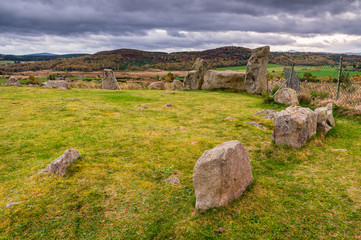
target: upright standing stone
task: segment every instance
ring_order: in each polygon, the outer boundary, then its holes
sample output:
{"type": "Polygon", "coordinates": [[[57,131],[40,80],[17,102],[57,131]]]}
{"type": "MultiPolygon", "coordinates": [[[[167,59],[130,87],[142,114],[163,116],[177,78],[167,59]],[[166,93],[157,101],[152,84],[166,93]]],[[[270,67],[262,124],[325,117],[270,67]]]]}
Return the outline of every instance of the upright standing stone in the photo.
{"type": "Polygon", "coordinates": [[[317,120],[317,129],[325,134],[327,134],[328,131],[332,129],[333,126],[335,126],[335,122],[333,116],[332,107],[332,103],[328,103],[326,107],[323,107],[315,109],[314,112],[316,114],[317,120]]]}
{"type": "Polygon", "coordinates": [[[248,61],[247,65],[246,76],[246,83],[248,92],[254,94],[265,94],[267,91],[267,81],[266,77],[267,73],[267,66],[269,58],[270,52],[270,47],[268,46],[257,48],[252,50],[251,56],[248,61]]]}
{"type": "Polygon", "coordinates": [[[207,70],[207,64],[203,59],[199,58],[198,57],[192,67],[193,70],[194,68],[194,71],[190,71],[184,79],[184,89],[189,90],[200,90],[203,84],[204,80],[204,76],[207,70]]]}
{"type": "Polygon", "coordinates": [[[310,138],[316,134],[317,124],[317,118],[315,113],[310,109],[297,106],[292,106],[284,110],[276,117],[272,136],[272,140],[278,145],[287,145],[291,146],[295,148],[301,148],[307,141],[310,138]]]}
{"type": "Polygon", "coordinates": [[[120,90],[120,88],[115,77],[113,70],[109,69],[104,69],[102,83],[102,89],[116,90],[120,90]]]}
{"type": "Polygon", "coordinates": [[[198,160],[193,171],[193,182],[196,198],[196,209],[202,211],[212,207],[224,206],[231,202],[232,200],[241,196],[253,179],[247,149],[238,141],[234,140],[232,141],[226,142],[210,150],[205,151],[202,156],[198,160]]]}

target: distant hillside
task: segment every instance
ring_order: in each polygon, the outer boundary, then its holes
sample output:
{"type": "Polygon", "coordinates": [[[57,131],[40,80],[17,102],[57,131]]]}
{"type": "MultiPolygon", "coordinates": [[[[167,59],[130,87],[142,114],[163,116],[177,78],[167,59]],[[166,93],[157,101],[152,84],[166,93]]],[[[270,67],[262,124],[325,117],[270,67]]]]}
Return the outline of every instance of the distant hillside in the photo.
{"type": "MultiPolygon", "coordinates": [[[[0,70],[9,72],[32,71],[50,69],[56,71],[98,71],[107,68],[118,70],[144,70],[151,69],[174,70],[190,70],[196,58],[200,57],[204,59],[208,62],[209,68],[236,66],[246,65],[251,53],[251,49],[240,47],[229,46],[202,51],[180,52],[170,53],[145,51],[130,49],[120,49],[116,50],[99,52],[92,55],[76,54],[49,56],[28,56],[36,59],[31,60],[39,62],[15,64],[7,66],[0,66],[0,70]],[[45,58],[56,58],[50,60],[45,58]]],[[[340,54],[315,53],[309,52],[272,52],[270,58],[270,63],[285,65],[294,63],[308,65],[337,65],[339,60],[340,54]]],[[[344,55],[345,64],[351,65],[357,62],[361,62],[361,55],[344,55]]],[[[9,55],[3,55],[4,60],[14,60],[9,58],[9,55]]],[[[20,56],[24,58],[27,56],[20,56]]]]}
{"type": "Polygon", "coordinates": [[[0,55],[0,59],[4,60],[13,61],[23,62],[32,61],[47,61],[60,58],[68,58],[79,57],[88,55],[90,54],[69,54],[59,55],[48,53],[35,53],[37,54],[21,55],[0,55]]]}

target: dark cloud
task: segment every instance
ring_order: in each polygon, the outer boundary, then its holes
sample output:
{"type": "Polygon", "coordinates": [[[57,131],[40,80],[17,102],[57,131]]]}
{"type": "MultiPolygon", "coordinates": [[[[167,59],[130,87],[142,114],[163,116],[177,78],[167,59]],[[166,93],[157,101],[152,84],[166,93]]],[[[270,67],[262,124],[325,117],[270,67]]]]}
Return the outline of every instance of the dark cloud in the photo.
{"type": "MultiPolygon", "coordinates": [[[[234,43],[234,39],[220,39],[212,37],[205,38],[208,33],[213,35],[228,32],[246,32],[287,34],[294,36],[302,37],[308,34],[338,34],[361,35],[361,29],[358,25],[361,21],[361,5],[359,0],[304,0],[300,1],[288,0],[259,0],[255,1],[237,0],[114,0],[31,0],[13,0],[11,1],[0,1],[0,33],[15,36],[45,36],[61,36],[76,39],[80,36],[87,38],[91,35],[97,35],[112,36],[122,42],[108,42],[111,46],[115,45],[119,47],[128,44],[127,40],[132,39],[134,48],[143,46],[147,49],[158,49],[176,43],[181,47],[195,48],[209,44],[221,44],[234,43]],[[148,39],[149,32],[163,29],[168,37],[148,39]],[[192,35],[187,33],[203,33],[204,39],[192,39],[192,35]],[[145,38],[148,42],[142,42],[145,38]]],[[[269,40],[253,37],[260,44],[267,42],[279,45],[285,43],[285,38],[278,35],[277,39],[269,40]]],[[[286,44],[292,44],[296,40],[289,39],[286,44]]],[[[246,43],[240,40],[238,44],[246,43]]]]}

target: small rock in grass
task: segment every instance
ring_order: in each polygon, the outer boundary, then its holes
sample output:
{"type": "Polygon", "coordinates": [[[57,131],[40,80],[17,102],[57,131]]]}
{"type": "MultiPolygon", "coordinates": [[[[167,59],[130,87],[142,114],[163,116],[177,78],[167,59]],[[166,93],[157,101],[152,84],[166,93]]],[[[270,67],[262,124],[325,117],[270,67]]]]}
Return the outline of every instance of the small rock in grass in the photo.
{"type": "Polygon", "coordinates": [[[189,144],[194,145],[198,143],[199,142],[195,141],[193,141],[189,144]]]}
{"type": "Polygon", "coordinates": [[[168,178],[163,181],[168,182],[170,182],[168,183],[180,185],[180,180],[179,179],[174,177],[175,178],[168,178]]]}
{"type": "Polygon", "coordinates": [[[218,228],[217,232],[221,234],[224,233],[225,230],[222,228],[218,228]]]}
{"type": "Polygon", "coordinates": [[[175,94],[175,91],[171,91],[173,92],[170,92],[170,94],[175,94]]]}
{"type": "Polygon", "coordinates": [[[166,104],[166,105],[163,106],[165,107],[172,107],[174,105],[170,104],[166,104]]]}
{"type": "Polygon", "coordinates": [[[236,119],[234,118],[230,116],[229,115],[226,119],[230,121],[234,121],[236,119]]]}
{"type": "Polygon", "coordinates": [[[41,171],[39,172],[41,173],[48,172],[52,173],[56,173],[62,176],[66,174],[66,170],[69,165],[75,160],[79,158],[81,156],[79,152],[77,150],[73,149],[67,149],[64,154],[57,158],[44,169],[41,171]]]}
{"type": "Polygon", "coordinates": [[[148,109],[142,108],[138,109],[142,111],[143,111],[148,109]]]}
{"type": "Polygon", "coordinates": [[[337,152],[338,151],[345,152],[348,150],[346,149],[331,149],[331,151],[337,152]]]}
{"type": "Polygon", "coordinates": [[[180,126],[179,129],[181,130],[185,130],[186,128],[182,126],[180,126]]]}
{"type": "Polygon", "coordinates": [[[81,99],[77,98],[74,98],[70,100],[74,101],[81,101],[81,99]]]}
{"type": "Polygon", "coordinates": [[[17,202],[10,202],[6,204],[6,208],[10,208],[15,205],[17,205],[23,202],[21,201],[17,202]]]}
{"type": "Polygon", "coordinates": [[[263,115],[262,117],[266,119],[270,119],[273,120],[278,116],[279,112],[275,110],[265,109],[261,111],[260,111],[253,115],[263,115]]]}
{"type": "Polygon", "coordinates": [[[61,90],[67,91],[67,88],[63,87],[59,87],[56,89],[61,90]]]}
{"type": "Polygon", "coordinates": [[[151,103],[146,103],[141,105],[143,107],[144,107],[148,105],[151,105],[151,103]]]}
{"type": "Polygon", "coordinates": [[[266,128],[262,125],[256,122],[250,122],[246,121],[243,123],[251,125],[257,128],[262,130],[266,130],[266,128]]]}

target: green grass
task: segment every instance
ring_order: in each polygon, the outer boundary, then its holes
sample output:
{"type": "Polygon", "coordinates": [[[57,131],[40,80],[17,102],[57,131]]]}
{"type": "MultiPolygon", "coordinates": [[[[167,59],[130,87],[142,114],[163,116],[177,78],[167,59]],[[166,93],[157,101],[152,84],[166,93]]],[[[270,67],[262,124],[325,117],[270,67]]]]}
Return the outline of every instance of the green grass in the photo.
{"type": "Polygon", "coordinates": [[[117,91],[73,89],[66,92],[60,90],[22,87],[0,87],[0,239],[264,239],[354,239],[361,236],[361,122],[345,118],[336,118],[337,125],[325,137],[317,136],[312,139],[300,150],[276,146],[271,143],[272,121],[253,116],[256,111],[266,108],[278,109],[282,107],[265,105],[261,97],[237,93],[198,91],[188,91],[166,94],[161,91],[117,91]],[[242,197],[234,201],[228,206],[210,210],[202,215],[195,210],[195,197],[192,181],[193,166],[204,151],[229,140],[239,140],[245,145],[249,152],[253,174],[255,180],[242,197]],[[76,148],[83,156],[72,165],[65,177],[37,173],[68,148],[76,148]],[[269,130],[263,131],[242,123],[249,120],[263,123],[269,130]],[[181,186],[166,183],[162,180],[171,176],[179,177],[181,186]],[[24,201],[18,205],[6,210],[5,204],[14,201],[24,201]],[[348,152],[331,152],[332,148],[346,148],[348,152]],[[138,109],[145,103],[151,103],[144,112],[138,109]],[[237,119],[232,122],[225,120],[228,115],[237,119]],[[173,108],[164,108],[167,103],[173,104],[173,108]],[[225,229],[223,234],[216,232],[220,228],[225,229]],[[82,101],[71,101],[78,97],[82,101]],[[186,130],[179,130],[180,125],[186,130]]]}
{"type": "MultiPolygon", "coordinates": [[[[228,67],[216,68],[216,70],[229,70],[236,71],[245,72],[247,67],[245,66],[231,66],[233,67],[228,67]]],[[[274,71],[278,73],[283,71],[283,67],[282,65],[274,64],[268,64],[268,72],[270,72],[274,71]]]]}
{"type": "Polygon", "coordinates": [[[0,61],[0,65],[2,65],[13,64],[14,62],[15,61],[1,60],[0,61]]]}

